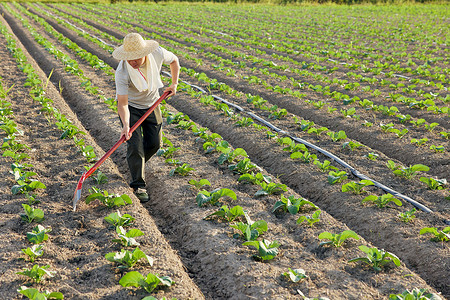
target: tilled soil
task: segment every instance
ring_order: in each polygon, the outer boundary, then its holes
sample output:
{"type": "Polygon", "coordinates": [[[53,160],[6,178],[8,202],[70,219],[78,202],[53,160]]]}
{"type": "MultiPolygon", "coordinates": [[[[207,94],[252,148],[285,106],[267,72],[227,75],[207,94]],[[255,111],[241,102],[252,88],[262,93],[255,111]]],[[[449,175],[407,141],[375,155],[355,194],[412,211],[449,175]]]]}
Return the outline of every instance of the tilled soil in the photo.
{"type": "MultiPolygon", "coordinates": [[[[273,140],[268,140],[263,132],[237,126],[219,112],[181,91],[165,105],[171,113],[181,112],[187,115],[197,124],[218,133],[234,147],[244,148],[252,161],[262,168],[264,172],[289,187],[286,194],[309,199],[322,209],[321,221],[312,228],[296,224],[297,217],[282,213],[272,213],[272,208],[279,196],[254,197],[257,187],[237,182],[238,177],[225,166],[217,163],[217,153],[205,155],[201,143],[194,135],[171,124],[164,124],[165,136],[182,150],[174,157],[196,169],[189,177],[168,175],[173,167],[165,163],[163,158],[155,157],[147,164],[148,190],[152,201],[143,205],[133,196],[133,205],[120,209],[121,213],[130,213],[137,219],[134,225],[146,234],[139,239],[141,249],[156,260],[153,266],[139,265],[134,270],[171,276],[177,284],[153,292],[154,297],[174,297],[181,299],[297,299],[299,290],[310,296],[327,296],[331,299],[384,299],[390,294],[417,287],[440,291],[447,297],[449,246],[432,242],[417,233],[422,227],[442,226],[442,221],[448,219],[448,202],[442,201],[445,192],[424,190],[417,182],[408,182],[385,173],[380,163],[395,158],[407,164],[422,155],[412,151],[410,157],[395,154],[395,147],[375,147],[370,131],[364,133],[352,123],[334,119],[305,107],[286,97],[268,95],[274,105],[289,107],[289,112],[328,126],[342,127],[355,138],[380,154],[380,162],[373,163],[355,156],[324,140],[313,141],[351,161],[352,165],[377,180],[429,206],[435,213],[418,212],[416,221],[412,225],[399,222],[396,216],[399,211],[411,210],[411,206],[381,210],[360,204],[361,197],[342,193],[339,186],[328,186],[325,175],[313,166],[296,162],[273,140]],[[188,180],[206,178],[211,182],[211,188],[230,188],[236,192],[238,201],[224,200],[229,206],[241,205],[254,220],[266,220],[269,230],[262,237],[280,242],[280,254],[272,261],[263,263],[254,259],[255,249],[242,245],[242,240],[233,237],[234,231],[225,223],[203,219],[219,207],[198,207],[195,202],[197,191],[188,184],[188,180]],[[398,255],[403,266],[377,273],[361,264],[349,264],[347,260],[362,255],[357,246],[361,244],[383,248],[398,255]],[[318,236],[322,231],[339,232],[347,229],[355,230],[362,238],[358,241],[350,240],[340,248],[320,247],[318,236]],[[281,274],[289,268],[303,268],[309,277],[297,284],[289,283],[281,274]]],[[[111,242],[115,232],[102,219],[113,211],[94,204],[80,204],[77,212],[72,213],[71,202],[72,194],[85,163],[71,141],[61,140],[55,127],[51,127],[23,85],[24,77],[6,49],[1,47],[3,86],[15,85],[9,96],[18,123],[25,131],[24,140],[34,154],[30,160],[38,171],[38,178],[48,186],[40,195],[43,199],[39,207],[45,211],[46,219],[42,225],[53,227],[40,264],[49,264],[58,274],[37,287],[63,292],[67,299],[141,299],[146,294],[141,290],[126,291],[117,283],[122,273],[103,258],[106,253],[121,249],[111,242]]],[[[117,116],[93,96],[86,93],[74,76],[65,73],[63,65],[34,41],[18,20],[3,9],[3,23],[11,26],[11,31],[22,43],[31,63],[40,73],[43,81],[53,69],[48,93],[60,111],[85,131],[88,144],[94,145],[98,157],[116,142],[120,129],[117,116]]],[[[8,172],[8,161],[2,157],[2,200],[1,219],[7,247],[2,248],[3,265],[0,282],[1,290],[10,299],[19,299],[15,290],[24,283],[23,278],[15,273],[32,264],[18,260],[22,255],[20,249],[28,247],[24,234],[33,227],[20,221],[21,205],[26,199],[8,192],[14,180],[8,172]]],[[[133,195],[127,185],[128,178],[124,147],[122,145],[100,169],[110,178],[105,190],[133,195]]],[[[42,29],[41,34],[72,58],[78,60],[81,68],[108,97],[115,95],[113,81],[87,65],[42,29]]],[[[55,22],[44,17],[59,31],[115,68],[117,63],[108,53],[55,22]]],[[[247,87],[237,79],[227,79],[217,72],[181,59],[181,65],[197,69],[244,92],[258,92],[255,88],[247,87]]],[[[448,155],[423,158],[436,169],[448,160],[448,155]]],[[[293,125],[286,121],[276,121],[276,126],[294,131],[293,125]]],[[[90,180],[85,183],[83,197],[94,183],[90,180]]],[[[230,99],[243,106],[245,100],[236,97],[230,99]]],[[[231,97],[217,91],[216,94],[226,99],[231,97]]],[[[313,213],[305,209],[299,212],[303,215],[313,213]]],[[[194,80],[182,74],[181,79],[189,81],[194,80]]],[[[105,28],[91,21],[98,28],[105,28]]]]}

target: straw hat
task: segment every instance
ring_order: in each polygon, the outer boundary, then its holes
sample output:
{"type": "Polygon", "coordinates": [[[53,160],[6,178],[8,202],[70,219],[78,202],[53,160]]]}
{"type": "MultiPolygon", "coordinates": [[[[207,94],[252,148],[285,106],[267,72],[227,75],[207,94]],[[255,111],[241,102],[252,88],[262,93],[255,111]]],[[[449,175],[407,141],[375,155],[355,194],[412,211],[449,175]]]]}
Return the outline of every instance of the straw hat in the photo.
{"type": "Polygon", "coordinates": [[[144,40],[142,36],[138,33],[129,33],[124,37],[123,44],[114,50],[112,54],[115,59],[122,60],[133,60],[141,58],[151,53],[157,49],[159,45],[157,41],[151,40],[144,40]]]}

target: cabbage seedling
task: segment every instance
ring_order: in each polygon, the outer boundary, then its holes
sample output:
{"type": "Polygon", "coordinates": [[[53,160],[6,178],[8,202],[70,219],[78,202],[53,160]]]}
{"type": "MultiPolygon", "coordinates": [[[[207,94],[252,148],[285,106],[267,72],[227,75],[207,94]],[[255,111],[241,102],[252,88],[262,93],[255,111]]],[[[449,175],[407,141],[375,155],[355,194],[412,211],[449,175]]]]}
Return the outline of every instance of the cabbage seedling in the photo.
{"type": "Polygon", "coordinates": [[[317,160],[317,156],[314,154],[312,154],[307,150],[302,153],[300,152],[295,152],[290,155],[290,158],[293,159],[299,159],[303,161],[305,163],[309,163],[313,162],[317,160]]]}
{"type": "Polygon", "coordinates": [[[364,187],[374,185],[374,184],[372,181],[368,180],[362,180],[359,182],[352,181],[347,183],[342,186],[342,192],[349,192],[358,195],[365,193],[364,187]]]}
{"type": "Polygon", "coordinates": [[[229,165],[229,169],[236,173],[242,174],[249,173],[254,170],[256,169],[260,169],[258,166],[252,163],[251,163],[250,159],[246,158],[244,158],[237,163],[235,164],[229,165]]]}
{"type": "Polygon", "coordinates": [[[416,210],[414,207],[412,210],[402,213],[403,212],[398,213],[398,217],[402,222],[407,223],[411,221],[416,217],[415,214],[416,210]]]}
{"type": "Polygon", "coordinates": [[[222,154],[219,156],[218,161],[219,164],[222,164],[226,162],[230,163],[234,161],[237,157],[242,156],[240,157],[246,158],[249,156],[248,155],[245,150],[241,148],[237,148],[233,151],[231,151],[231,148],[227,148],[220,151],[222,151],[222,154]]]}
{"type": "Polygon", "coordinates": [[[48,237],[47,233],[51,231],[51,228],[46,229],[45,227],[41,225],[37,225],[37,226],[33,228],[31,232],[27,232],[26,236],[29,241],[34,244],[39,244],[47,240],[49,238],[48,237]]]}
{"type": "Polygon", "coordinates": [[[198,181],[193,179],[191,179],[188,183],[195,187],[197,189],[199,189],[205,186],[211,186],[211,183],[206,179],[202,179],[198,181]]]}
{"type": "Polygon", "coordinates": [[[368,202],[370,201],[376,204],[378,208],[384,208],[389,202],[393,202],[394,203],[398,206],[402,206],[402,202],[398,199],[393,196],[392,194],[388,193],[381,196],[372,195],[368,196],[362,200],[362,203],[368,202]]]}
{"type": "Polygon", "coordinates": [[[129,226],[134,222],[135,218],[128,214],[121,215],[119,211],[116,212],[118,213],[112,213],[104,218],[106,222],[107,222],[115,227],[119,227],[120,226],[124,227],[129,226]]]}
{"type": "Polygon", "coordinates": [[[334,166],[332,166],[330,161],[326,160],[322,163],[318,160],[315,160],[314,163],[317,167],[318,166],[321,172],[326,172],[326,171],[331,169],[332,170],[338,170],[338,168],[334,166]]]}
{"type": "Polygon", "coordinates": [[[103,204],[109,208],[111,208],[117,206],[124,206],[128,204],[132,204],[132,200],[129,196],[125,194],[121,195],[115,194],[110,194],[105,190],[101,191],[95,187],[91,188],[93,189],[90,189],[91,194],[85,199],[85,203],[88,204],[93,201],[97,199],[103,204]]]}
{"type": "Polygon", "coordinates": [[[309,224],[310,227],[312,227],[314,223],[319,222],[320,220],[319,215],[320,217],[321,212],[320,210],[316,210],[311,216],[300,216],[295,223],[300,224],[305,221],[309,224]]]}
{"type": "Polygon", "coordinates": [[[442,300],[442,298],[436,294],[432,293],[428,293],[426,289],[421,289],[415,288],[411,291],[407,290],[400,294],[391,294],[390,293],[389,300],[442,300]]]}
{"type": "Polygon", "coordinates": [[[231,222],[235,220],[239,217],[244,215],[244,211],[242,207],[238,205],[233,207],[230,210],[227,205],[223,205],[219,210],[205,217],[205,219],[215,216],[217,216],[224,219],[228,222],[231,222]]]}
{"type": "Polygon", "coordinates": [[[36,289],[32,288],[28,288],[24,286],[23,286],[17,290],[20,293],[32,300],[53,300],[64,299],[64,297],[62,293],[58,292],[52,292],[46,291],[42,293],[41,293],[36,289]]]}
{"type": "Polygon", "coordinates": [[[50,277],[53,277],[56,272],[54,271],[50,271],[46,270],[51,267],[48,265],[40,267],[36,264],[30,269],[24,269],[23,272],[18,272],[15,274],[27,276],[32,280],[37,283],[39,283],[43,278],[46,275],[50,277]]]}
{"type": "Polygon", "coordinates": [[[44,212],[40,209],[35,209],[26,204],[22,204],[23,207],[25,211],[25,214],[22,214],[20,215],[22,219],[23,220],[28,223],[30,223],[34,221],[38,222],[38,223],[44,220],[44,212]]]}
{"type": "Polygon", "coordinates": [[[281,245],[276,241],[271,242],[263,239],[262,241],[248,241],[243,243],[243,245],[251,246],[255,247],[258,251],[258,255],[254,255],[255,257],[264,261],[267,260],[271,260],[277,256],[279,251],[278,248],[281,245]]]}
{"type": "Polygon", "coordinates": [[[26,254],[30,262],[34,262],[38,256],[39,257],[42,256],[44,252],[43,249],[44,246],[42,245],[34,245],[31,247],[29,247],[25,249],[21,249],[24,254],[26,254]]]}
{"type": "Polygon", "coordinates": [[[190,167],[190,165],[186,163],[181,164],[183,165],[177,167],[169,172],[169,175],[172,176],[176,174],[178,174],[182,176],[186,176],[189,175],[190,172],[195,170],[194,168],[190,167]]]}
{"type": "Polygon", "coordinates": [[[301,207],[305,205],[308,205],[315,209],[319,209],[316,205],[309,201],[301,197],[300,198],[296,198],[292,195],[287,198],[282,195],[281,196],[281,200],[277,201],[274,206],[272,210],[274,213],[277,209],[282,208],[283,211],[287,211],[291,214],[293,215],[297,214],[301,207]]]}
{"type": "Polygon", "coordinates": [[[417,164],[412,166],[406,167],[402,167],[399,169],[393,171],[394,174],[405,178],[407,179],[411,179],[418,174],[417,173],[417,172],[422,171],[427,172],[425,171],[429,171],[429,167],[422,164],[417,164]]]}
{"type": "Polygon", "coordinates": [[[296,283],[308,277],[304,269],[294,269],[288,268],[288,272],[284,272],[282,275],[289,279],[293,282],[296,283]]]}
{"type": "Polygon", "coordinates": [[[430,190],[440,190],[445,189],[445,185],[447,184],[447,180],[445,179],[437,179],[424,177],[420,177],[420,181],[423,182],[427,185],[430,190]]]}
{"type": "Polygon", "coordinates": [[[422,228],[419,233],[420,235],[430,233],[434,235],[434,237],[430,239],[433,241],[440,242],[438,241],[445,242],[446,242],[450,240],[450,227],[447,227],[442,230],[438,231],[438,229],[434,227],[429,227],[431,228],[422,228]]]}
{"type": "Polygon", "coordinates": [[[119,226],[120,227],[116,227],[116,231],[118,234],[119,238],[117,239],[113,239],[112,242],[118,243],[125,247],[135,246],[139,246],[140,245],[135,239],[135,237],[142,236],[145,234],[140,230],[138,229],[131,229],[127,232],[123,227],[119,226]]]}
{"type": "Polygon", "coordinates": [[[284,191],[285,192],[287,191],[287,187],[285,184],[270,182],[269,184],[263,181],[258,185],[260,185],[262,189],[257,191],[255,194],[255,196],[262,196],[280,193],[284,191]]]}
{"type": "Polygon", "coordinates": [[[246,224],[242,222],[241,222],[234,224],[230,224],[230,227],[234,228],[241,232],[241,235],[235,235],[235,237],[240,236],[244,238],[244,240],[249,241],[253,241],[257,239],[262,233],[267,231],[268,229],[267,222],[263,220],[258,220],[260,221],[253,222],[246,224]]]}
{"type": "Polygon", "coordinates": [[[223,197],[227,196],[234,200],[238,199],[235,193],[235,192],[229,189],[225,188],[219,188],[210,192],[203,190],[198,193],[196,199],[197,205],[200,207],[207,203],[209,203],[213,205],[217,204],[219,199],[223,197]]]}
{"type": "Polygon", "coordinates": [[[120,279],[119,283],[124,287],[130,287],[130,286],[142,288],[146,290],[146,291],[150,293],[160,285],[168,286],[170,287],[174,282],[170,277],[166,276],[159,277],[158,273],[155,275],[150,273],[145,277],[137,271],[131,271],[126,274],[120,279]]]}
{"type": "Polygon", "coordinates": [[[273,181],[272,180],[270,176],[264,175],[263,174],[259,172],[255,174],[252,171],[251,173],[247,173],[240,176],[238,180],[239,182],[244,181],[251,182],[249,183],[260,185],[262,181],[263,182],[269,183],[273,181]]]}
{"type": "Polygon", "coordinates": [[[331,131],[326,133],[329,135],[333,142],[338,142],[336,141],[342,140],[347,138],[345,131],[342,130],[338,132],[335,132],[331,131]]]}
{"type": "Polygon", "coordinates": [[[341,233],[337,234],[335,234],[328,232],[323,232],[317,237],[320,239],[327,239],[330,241],[325,241],[320,243],[319,246],[328,245],[332,245],[335,247],[340,247],[344,243],[346,239],[351,238],[358,240],[359,240],[359,236],[353,231],[349,230],[346,230],[341,233]]]}
{"type": "Polygon", "coordinates": [[[131,268],[141,259],[145,259],[152,267],[153,263],[153,259],[147,255],[137,247],[132,251],[122,249],[121,252],[111,252],[105,255],[105,259],[111,262],[119,263],[120,265],[118,268],[122,269],[131,268]]]}
{"type": "Polygon", "coordinates": [[[327,176],[328,183],[332,185],[336,183],[342,182],[343,180],[347,179],[347,173],[344,171],[330,171],[328,177],[327,176]]]}
{"type": "Polygon", "coordinates": [[[382,270],[382,267],[392,261],[397,267],[401,265],[399,258],[394,254],[384,250],[384,249],[379,250],[377,247],[369,248],[364,245],[358,247],[362,251],[368,255],[365,257],[360,257],[349,260],[349,262],[353,262],[360,261],[364,262],[372,266],[375,271],[378,272],[382,270]]]}
{"type": "Polygon", "coordinates": [[[22,180],[18,180],[17,183],[19,184],[14,185],[11,190],[12,194],[15,195],[19,193],[25,194],[35,190],[39,188],[42,189],[46,189],[46,185],[41,182],[37,180],[31,179],[29,183],[26,182],[22,180]]]}

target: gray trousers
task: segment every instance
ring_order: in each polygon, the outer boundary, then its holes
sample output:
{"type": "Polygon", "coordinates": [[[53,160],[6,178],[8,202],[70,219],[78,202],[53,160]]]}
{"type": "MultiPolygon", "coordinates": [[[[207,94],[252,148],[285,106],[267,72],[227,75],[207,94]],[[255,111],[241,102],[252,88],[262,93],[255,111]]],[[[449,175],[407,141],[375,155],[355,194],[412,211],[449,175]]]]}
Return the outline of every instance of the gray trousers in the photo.
{"type": "MultiPolygon", "coordinates": [[[[137,129],[133,132],[131,137],[127,142],[127,160],[131,176],[130,186],[134,189],[146,187],[145,176],[145,164],[157,151],[160,147],[161,139],[161,131],[162,123],[158,123],[154,112],[152,112],[137,129]]],[[[130,113],[130,129],[147,111],[147,109],[139,109],[129,106],[128,105],[130,113]]]]}

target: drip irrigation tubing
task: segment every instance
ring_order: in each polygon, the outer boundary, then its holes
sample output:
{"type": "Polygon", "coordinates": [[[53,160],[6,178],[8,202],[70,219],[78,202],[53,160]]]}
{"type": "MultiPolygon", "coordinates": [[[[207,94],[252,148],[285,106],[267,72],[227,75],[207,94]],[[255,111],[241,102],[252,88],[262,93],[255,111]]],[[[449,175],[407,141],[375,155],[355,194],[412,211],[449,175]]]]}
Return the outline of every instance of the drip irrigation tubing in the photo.
{"type": "MultiPolygon", "coordinates": [[[[287,136],[293,140],[317,151],[328,157],[345,168],[350,172],[356,177],[362,180],[368,180],[372,181],[375,186],[392,195],[397,198],[400,198],[416,207],[421,210],[428,213],[433,212],[432,210],[411,198],[396,191],[379,182],[373,180],[369,177],[363,174],[353,167],[335,155],[307,141],[300,138],[294,136],[288,132],[281,129],[275,126],[269,122],[262,118],[251,112],[246,111],[241,107],[224,99],[220,97],[215,95],[210,95],[215,99],[220,101],[232,107],[241,112],[245,113],[254,119],[262,123],[266,126],[270,128],[280,134],[287,136]]],[[[185,81],[181,81],[184,83],[196,89],[205,94],[209,93],[200,87],[185,81]]],[[[171,77],[170,73],[163,71],[162,74],[166,76],[171,77]]]]}

